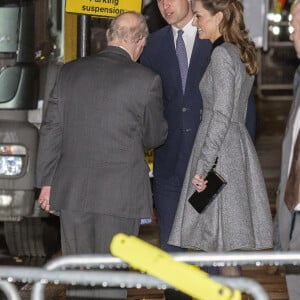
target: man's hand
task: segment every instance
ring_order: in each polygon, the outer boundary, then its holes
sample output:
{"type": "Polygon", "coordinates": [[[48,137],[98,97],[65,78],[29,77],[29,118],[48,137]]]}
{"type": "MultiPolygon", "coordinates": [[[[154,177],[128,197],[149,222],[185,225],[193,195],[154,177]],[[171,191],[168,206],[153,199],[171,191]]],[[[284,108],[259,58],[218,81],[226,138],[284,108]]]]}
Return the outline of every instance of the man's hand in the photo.
{"type": "Polygon", "coordinates": [[[50,208],[50,198],[51,186],[43,186],[40,193],[38,201],[41,207],[41,208],[50,213],[54,211],[51,211],[50,208]]]}

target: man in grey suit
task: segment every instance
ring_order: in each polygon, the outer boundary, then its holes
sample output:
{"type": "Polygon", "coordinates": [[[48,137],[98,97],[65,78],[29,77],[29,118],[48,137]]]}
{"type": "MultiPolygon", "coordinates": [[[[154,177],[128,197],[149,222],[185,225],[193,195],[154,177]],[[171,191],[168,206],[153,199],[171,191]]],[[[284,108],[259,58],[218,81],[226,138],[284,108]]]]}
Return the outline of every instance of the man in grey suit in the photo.
{"type": "MultiPolygon", "coordinates": [[[[70,254],[97,253],[108,253],[111,240],[116,233],[122,232],[137,236],[141,219],[152,217],[152,196],[149,178],[149,170],[144,158],[144,150],[157,147],[163,143],[167,136],[167,124],[163,116],[162,90],[160,77],[149,69],[136,62],[142,52],[148,32],[144,16],[134,12],[127,12],[114,19],[107,31],[108,47],[95,56],[80,59],[63,66],[51,95],[44,120],[40,132],[40,140],[37,167],[37,186],[42,188],[39,201],[42,208],[50,212],[54,211],[60,213],[62,251],[63,255],[70,254]]],[[[109,290],[109,295],[105,295],[104,290],[99,298],[112,299],[126,299],[126,291],[120,290],[116,294],[109,290]]]]}
{"type": "MultiPolygon", "coordinates": [[[[298,143],[296,143],[300,128],[300,66],[297,67],[294,79],[294,97],[290,111],[288,120],[282,145],[281,174],[277,204],[280,244],[283,251],[300,251],[300,203],[299,194],[295,195],[290,186],[291,178],[290,176],[291,170],[299,164],[299,152],[294,154],[296,159],[298,156],[298,161],[293,161],[294,147],[298,152],[298,143]],[[293,201],[293,205],[289,205],[287,201],[288,195],[292,195],[296,198],[291,200],[293,201]]],[[[289,38],[293,41],[298,58],[300,58],[300,2],[298,1],[292,9],[292,20],[291,24],[294,29],[289,38]]],[[[300,276],[292,273],[287,267],[286,279],[289,297],[290,300],[300,299],[300,288],[299,284],[300,280],[300,276]]],[[[296,181],[294,181],[293,185],[299,192],[299,187],[300,183],[298,179],[300,174],[296,174],[296,181]]]]}

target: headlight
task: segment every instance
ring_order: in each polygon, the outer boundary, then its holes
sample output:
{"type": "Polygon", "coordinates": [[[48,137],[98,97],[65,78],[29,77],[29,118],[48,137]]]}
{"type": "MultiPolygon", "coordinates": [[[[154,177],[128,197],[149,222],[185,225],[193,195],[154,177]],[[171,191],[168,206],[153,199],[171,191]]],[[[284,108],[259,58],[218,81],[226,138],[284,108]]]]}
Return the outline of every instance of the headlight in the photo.
{"type": "Polygon", "coordinates": [[[26,149],[24,146],[14,145],[0,145],[0,176],[17,176],[21,175],[23,169],[25,164],[26,149]]]}
{"type": "Polygon", "coordinates": [[[0,159],[0,175],[9,176],[16,176],[21,174],[23,164],[22,159],[21,157],[15,156],[2,156],[0,159]]]}
{"type": "Polygon", "coordinates": [[[11,205],[13,198],[11,195],[0,195],[0,207],[7,207],[11,205]]]}

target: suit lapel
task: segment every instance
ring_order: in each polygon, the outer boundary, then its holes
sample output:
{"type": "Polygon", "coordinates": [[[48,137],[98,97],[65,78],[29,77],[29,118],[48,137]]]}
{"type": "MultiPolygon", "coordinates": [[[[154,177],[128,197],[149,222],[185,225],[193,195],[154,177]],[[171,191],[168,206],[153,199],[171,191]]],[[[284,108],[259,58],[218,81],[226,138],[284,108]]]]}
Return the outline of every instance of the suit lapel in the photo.
{"type": "Polygon", "coordinates": [[[288,175],[289,165],[290,158],[293,153],[292,149],[293,141],[293,134],[294,130],[295,122],[300,122],[300,118],[296,120],[297,114],[300,108],[300,86],[297,86],[299,87],[294,89],[294,97],[290,110],[285,131],[284,137],[282,145],[282,153],[284,153],[284,156],[282,158],[282,163],[281,167],[282,179],[284,176],[284,180],[287,180],[288,175]]]}
{"type": "Polygon", "coordinates": [[[200,80],[207,67],[210,57],[210,46],[208,41],[204,40],[200,40],[197,34],[196,33],[194,44],[190,61],[187,79],[187,85],[186,89],[188,89],[190,83],[191,85],[194,80],[197,80],[200,84],[200,80]]]}
{"type": "Polygon", "coordinates": [[[201,55],[200,44],[200,40],[196,34],[194,44],[190,60],[190,64],[189,71],[190,75],[192,73],[193,75],[194,67],[195,65],[199,65],[199,59],[200,61],[202,60],[201,55]]]}
{"type": "Polygon", "coordinates": [[[287,124],[285,132],[286,133],[288,132],[290,127],[294,124],[297,113],[300,106],[300,83],[299,85],[300,77],[300,66],[299,66],[296,71],[295,73],[293,85],[293,90],[294,98],[289,112],[287,124]]]}
{"type": "Polygon", "coordinates": [[[176,53],[173,34],[171,25],[168,29],[165,35],[162,39],[165,40],[164,46],[164,50],[161,53],[161,61],[163,65],[166,65],[166,68],[167,76],[171,78],[168,79],[170,82],[174,82],[174,87],[179,88],[180,88],[181,91],[181,79],[179,66],[177,58],[176,53]]]}
{"type": "Polygon", "coordinates": [[[300,85],[297,90],[296,88],[294,91],[295,93],[294,97],[290,110],[289,114],[286,128],[285,133],[287,133],[294,125],[295,120],[297,113],[300,108],[300,85]]]}
{"type": "Polygon", "coordinates": [[[177,59],[176,54],[175,47],[173,34],[171,26],[169,26],[169,28],[166,32],[166,34],[164,38],[166,40],[165,45],[165,50],[164,52],[166,56],[167,57],[171,60],[177,59]]]}

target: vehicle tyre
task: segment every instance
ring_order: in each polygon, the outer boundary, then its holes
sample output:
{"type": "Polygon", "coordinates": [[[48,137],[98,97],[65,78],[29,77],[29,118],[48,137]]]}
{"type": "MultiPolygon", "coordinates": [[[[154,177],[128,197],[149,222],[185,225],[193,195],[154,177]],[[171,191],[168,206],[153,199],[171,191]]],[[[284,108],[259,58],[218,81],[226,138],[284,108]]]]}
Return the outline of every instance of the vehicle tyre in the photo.
{"type": "Polygon", "coordinates": [[[6,243],[10,254],[14,256],[46,256],[50,256],[56,252],[60,249],[59,219],[60,218],[53,216],[46,218],[25,218],[18,222],[4,222],[4,231],[6,243]]]}

